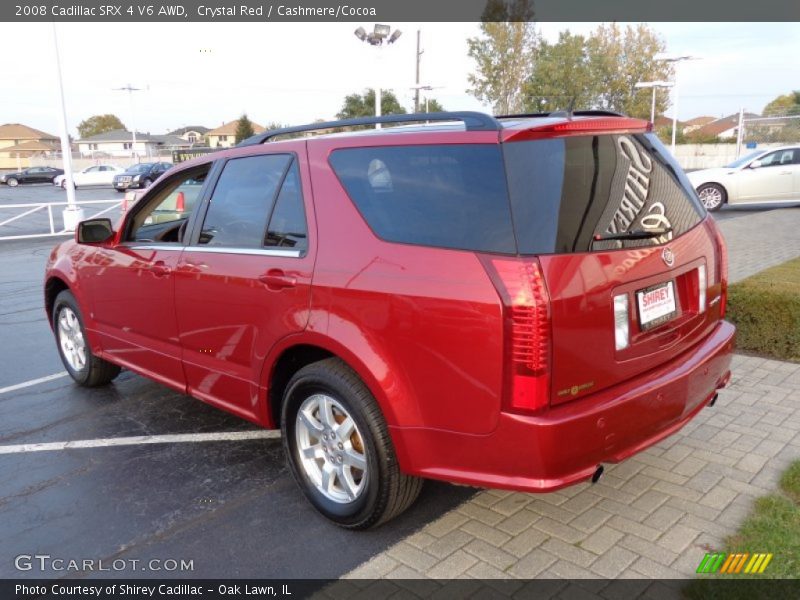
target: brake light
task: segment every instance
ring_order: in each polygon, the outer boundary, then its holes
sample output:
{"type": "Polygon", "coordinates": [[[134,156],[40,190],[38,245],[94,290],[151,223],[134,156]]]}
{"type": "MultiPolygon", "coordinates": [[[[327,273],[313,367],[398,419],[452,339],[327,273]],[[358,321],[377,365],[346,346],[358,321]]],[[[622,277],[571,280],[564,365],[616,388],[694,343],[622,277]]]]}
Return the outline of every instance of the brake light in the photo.
{"type": "Polygon", "coordinates": [[[653,124],[646,120],[623,117],[609,117],[607,118],[581,118],[536,126],[525,129],[509,129],[504,132],[504,141],[519,141],[527,139],[533,139],[545,136],[552,136],[578,134],[590,132],[604,133],[617,132],[621,133],[634,132],[650,132],[653,128],[653,124]]]}
{"type": "Polygon", "coordinates": [[[484,260],[484,264],[504,304],[506,347],[507,390],[505,403],[508,409],[533,413],[549,404],[550,368],[550,302],[539,264],[536,260],[502,259],[492,257],[484,260]]]}
{"type": "Polygon", "coordinates": [[[178,191],[176,198],[176,212],[185,212],[185,196],[183,191],[178,191]]]}

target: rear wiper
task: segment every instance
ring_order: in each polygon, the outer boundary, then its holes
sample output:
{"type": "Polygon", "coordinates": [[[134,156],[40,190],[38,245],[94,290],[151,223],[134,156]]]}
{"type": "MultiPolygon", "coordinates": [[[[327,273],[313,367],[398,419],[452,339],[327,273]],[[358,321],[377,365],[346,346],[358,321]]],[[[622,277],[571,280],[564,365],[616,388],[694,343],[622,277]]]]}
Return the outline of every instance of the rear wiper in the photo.
{"type": "Polygon", "coordinates": [[[655,228],[653,229],[636,229],[618,233],[600,234],[596,234],[591,241],[596,242],[614,240],[631,240],[650,239],[673,232],[673,228],[655,228]]]}

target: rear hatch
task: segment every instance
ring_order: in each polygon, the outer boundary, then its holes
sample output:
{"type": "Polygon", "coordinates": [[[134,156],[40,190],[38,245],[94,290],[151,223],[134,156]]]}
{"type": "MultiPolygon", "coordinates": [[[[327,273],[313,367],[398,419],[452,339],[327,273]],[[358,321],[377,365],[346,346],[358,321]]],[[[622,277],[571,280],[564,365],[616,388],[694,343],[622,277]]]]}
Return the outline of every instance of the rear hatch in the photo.
{"type": "Polygon", "coordinates": [[[561,128],[546,127],[507,133],[503,147],[516,236],[520,254],[539,264],[550,303],[550,405],[568,402],[623,382],[675,358],[708,335],[724,311],[721,265],[717,261],[720,241],[713,222],[707,218],[684,174],[655,136],[647,131],[645,122],[626,119],[605,118],[562,123],[561,128]]]}

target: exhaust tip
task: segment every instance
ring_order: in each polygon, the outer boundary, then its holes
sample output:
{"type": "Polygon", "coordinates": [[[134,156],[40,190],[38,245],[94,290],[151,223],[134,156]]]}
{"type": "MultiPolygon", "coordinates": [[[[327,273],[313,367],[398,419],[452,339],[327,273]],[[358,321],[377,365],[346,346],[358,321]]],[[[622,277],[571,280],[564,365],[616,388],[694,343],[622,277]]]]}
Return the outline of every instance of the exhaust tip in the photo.
{"type": "Polygon", "coordinates": [[[713,407],[715,404],[718,398],[718,394],[715,393],[708,405],[709,407],[713,407]]]}
{"type": "Polygon", "coordinates": [[[604,467],[601,465],[599,465],[593,475],[591,479],[592,484],[597,483],[603,474],[604,472],[604,467]]]}

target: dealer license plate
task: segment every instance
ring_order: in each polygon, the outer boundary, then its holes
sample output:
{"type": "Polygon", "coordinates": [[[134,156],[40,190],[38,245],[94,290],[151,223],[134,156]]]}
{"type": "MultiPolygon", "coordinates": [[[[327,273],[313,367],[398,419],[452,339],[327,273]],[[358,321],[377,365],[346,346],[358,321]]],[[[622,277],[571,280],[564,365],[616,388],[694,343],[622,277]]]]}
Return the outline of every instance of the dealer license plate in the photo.
{"type": "Polygon", "coordinates": [[[648,330],[658,326],[674,318],[677,314],[677,305],[675,297],[673,280],[641,290],[636,292],[639,315],[639,322],[641,330],[648,330]]]}

